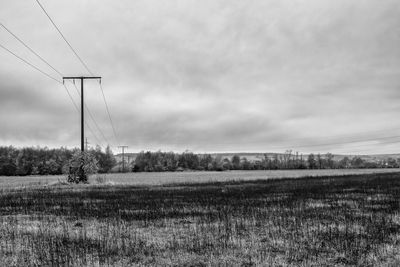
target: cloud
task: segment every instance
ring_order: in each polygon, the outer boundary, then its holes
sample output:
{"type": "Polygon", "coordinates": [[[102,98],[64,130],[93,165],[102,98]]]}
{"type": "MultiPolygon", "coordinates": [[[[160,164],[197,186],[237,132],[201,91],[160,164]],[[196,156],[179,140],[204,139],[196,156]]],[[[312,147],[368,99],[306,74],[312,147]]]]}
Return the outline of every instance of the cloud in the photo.
{"type": "MultiPolygon", "coordinates": [[[[311,145],[333,136],[340,141],[342,136],[381,137],[367,133],[377,129],[385,130],[396,128],[399,95],[400,35],[398,31],[400,3],[394,0],[378,2],[371,0],[361,2],[337,1],[202,1],[101,1],[41,1],[67,38],[93,71],[103,77],[104,90],[119,139],[133,150],[147,149],[213,151],[265,151],[278,146],[283,150],[300,143],[311,145]]],[[[1,50],[0,57],[5,64],[0,65],[0,121],[4,126],[0,131],[0,143],[7,144],[33,145],[47,143],[55,146],[79,144],[79,119],[66,93],[50,80],[25,66],[1,50]],[[12,118],[3,114],[12,114],[12,118]]],[[[36,5],[8,0],[7,8],[0,11],[5,24],[66,75],[82,75],[85,71],[36,5]]],[[[100,91],[95,81],[86,84],[87,103],[109,142],[116,145],[100,91]]],[[[0,31],[0,42],[16,51],[53,75],[57,75],[27,52],[4,31],[0,31]]],[[[396,151],[395,147],[363,144],[371,153],[396,151]]],[[[93,123],[88,116],[88,121],[99,139],[103,139],[93,123]]],[[[75,100],[80,101],[72,86],[67,85],[75,100]]],[[[87,131],[92,143],[97,142],[91,132],[87,131]]],[[[318,147],[310,146],[307,151],[318,151],[318,147]]],[[[334,152],[335,146],[323,148],[334,152]]]]}

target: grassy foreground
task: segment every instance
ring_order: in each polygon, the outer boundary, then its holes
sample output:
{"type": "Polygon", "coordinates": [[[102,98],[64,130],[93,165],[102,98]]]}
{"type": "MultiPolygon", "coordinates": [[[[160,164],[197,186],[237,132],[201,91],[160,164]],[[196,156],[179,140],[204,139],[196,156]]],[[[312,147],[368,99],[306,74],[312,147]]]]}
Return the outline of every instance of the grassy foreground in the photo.
{"type": "Polygon", "coordinates": [[[205,184],[181,184],[158,186],[96,185],[9,188],[0,191],[0,261],[3,266],[139,266],[147,265],[164,266],[344,266],[352,265],[367,266],[400,266],[400,174],[376,174],[311,178],[209,183],[205,184]]]}

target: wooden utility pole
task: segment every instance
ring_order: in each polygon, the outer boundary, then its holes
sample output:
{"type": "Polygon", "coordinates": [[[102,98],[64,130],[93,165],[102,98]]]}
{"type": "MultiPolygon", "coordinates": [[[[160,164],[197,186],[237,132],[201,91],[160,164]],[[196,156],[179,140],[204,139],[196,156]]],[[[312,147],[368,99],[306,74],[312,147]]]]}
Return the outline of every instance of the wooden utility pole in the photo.
{"type": "Polygon", "coordinates": [[[130,164],[130,156],[128,154],[127,159],[128,157],[127,163],[129,167],[130,164]]]}
{"type": "Polygon", "coordinates": [[[125,168],[124,153],[124,149],[129,147],[127,146],[119,146],[117,147],[122,148],[122,172],[125,172],[125,168]]]}
{"type": "Polygon", "coordinates": [[[71,80],[75,81],[76,80],[80,80],[81,84],[81,126],[81,150],[82,152],[85,151],[84,132],[84,80],[87,79],[99,79],[101,83],[101,77],[96,77],[90,76],[92,77],[79,76],[81,77],[63,77],[63,82],[64,84],[64,80],[71,80]]]}
{"type": "Polygon", "coordinates": [[[90,144],[88,141],[87,137],[85,142],[86,148],[86,152],[88,149],[88,144],[90,144]]]}

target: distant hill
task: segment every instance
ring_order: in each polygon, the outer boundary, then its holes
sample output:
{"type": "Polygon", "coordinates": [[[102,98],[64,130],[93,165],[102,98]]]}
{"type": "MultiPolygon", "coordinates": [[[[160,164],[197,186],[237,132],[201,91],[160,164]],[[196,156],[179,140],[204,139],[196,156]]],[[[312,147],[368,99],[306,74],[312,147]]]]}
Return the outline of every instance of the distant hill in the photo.
{"type": "MultiPolygon", "coordinates": [[[[231,159],[235,154],[250,161],[255,161],[264,159],[266,153],[270,159],[276,155],[281,156],[285,153],[268,153],[270,152],[262,153],[240,152],[236,153],[209,153],[214,157],[220,156],[222,158],[227,158],[231,159]]],[[[396,159],[400,158],[400,153],[396,154],[387,154],[365,155],[358,155],[334,154],[334,160],[339,161],[345,157],[352,158],[356,156],[366,161],[371,162],[378,162],[390,158],[396,159]]],[[[130,162],[134,161],[139,153],[125,153],[125,160],[130,162]]],[[[122,159],[122,153],[114,155],[119,163],[122,159]]],[[[302,154],[304,160],[308,158],[308,154],[302,154]]],[[[321,154],[322,158],[327,154],[321,154]]],[[[292,152],[292,156],[297,154],[293,153],[292,152]]],[[[203,154],[202,152],[197,154],[203,154]]],[[[298,155],[300,158],[301,154],[298,155]]]]}
{"type": "Polygon", "coordinates": [[[373,155],[334,155],[334,159],[336,160],[340,160],[344,158],[345,157],[352,158],[357,156],[366,161],[371,162],[377,162],[390,158],[398,159],[400,158],[400,154],[377,154],[373,155]]]}

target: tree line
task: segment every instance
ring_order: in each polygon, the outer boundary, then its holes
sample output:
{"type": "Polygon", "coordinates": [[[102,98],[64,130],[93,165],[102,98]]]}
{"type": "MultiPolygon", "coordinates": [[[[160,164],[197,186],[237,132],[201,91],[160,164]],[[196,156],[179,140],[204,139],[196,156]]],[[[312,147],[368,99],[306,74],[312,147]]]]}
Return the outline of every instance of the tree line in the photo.
{"type": "Polygon", "coordinates": [[[191,152],[178,153],[157,151],[157,152],[144,151],[140,152],[130,166],[130,170],[134,172],[148,172],[179,171],[189,170],[208,171],[247,170],[268,170],[291,169],[335,169],[358,168],[398,168],[400,165],[400,161],[395,159],[391,158],[377,162],[367,161],[357,156],[351,157],[345,157],[339,160],[335,160],[334,155],[330,153],[324,154],[310,154],[304,157],[298,153],[294,154],[289,150],[282,154],[264,154],[263,159],[253,160],[249,160],[245,157],[241,157],[238,155],[234,155],[230,158],[219,155],[213,156],[210,154],[195,154],[191,152]]]}
{"type": "MultiPolygon", "coordinates": [[[[255,160],[249,160],[245,157],[234,155],[231,157],[224,157],[221,155],[201,154],[197,154],[187,151],[183,153],[166,152],[156,151],[158,152],[143,151],[138,154],[133,162],[124,166],[128,166],[129,171],[138,172],[154,172],[195,170],[200,171],[252,170],[306,169],[335,169],[358,168],[400,168],[400,159],[387,158],[378,162],[367,161],[358,156],[352,157],[345,157],[337,161],[332,153],[322,154],[310,154],[306,156],[295,154],[289,150],[281,154],[264,154],[263,158],[255,160]]],[[[63,148],[53,149],[36,147],[18,148],[11,146],[0,146],[0,175],[4,176],[47,175],[69,174],[71,161],[75,152],[80,151],[77,149],[71,149],[63,148]]],[[[103,173],[110,172],[117,164],[116,160],[110,148],[108,146],[103,153],[100,147],[88,149],[88,152],[96,161],[98,172],[103,173]]]]}
{"type": "MultiPolygon", "coordinates": [[[[69,170],[70,161],[75,152],[80,150],[76,149],[59,148],[53,149],[36,147],[16,148],[12,146],[0,146],[0,175],[6,176],[51,175],[67,174],[69,170]]],[[[104,153],[98,145],[97,147],[88,150],[88,153],[95,158],[98,166],[98,171],[102,173],[108,172],[116,165],[116,161],[110,147],[106,147],[104,153]]]]}

